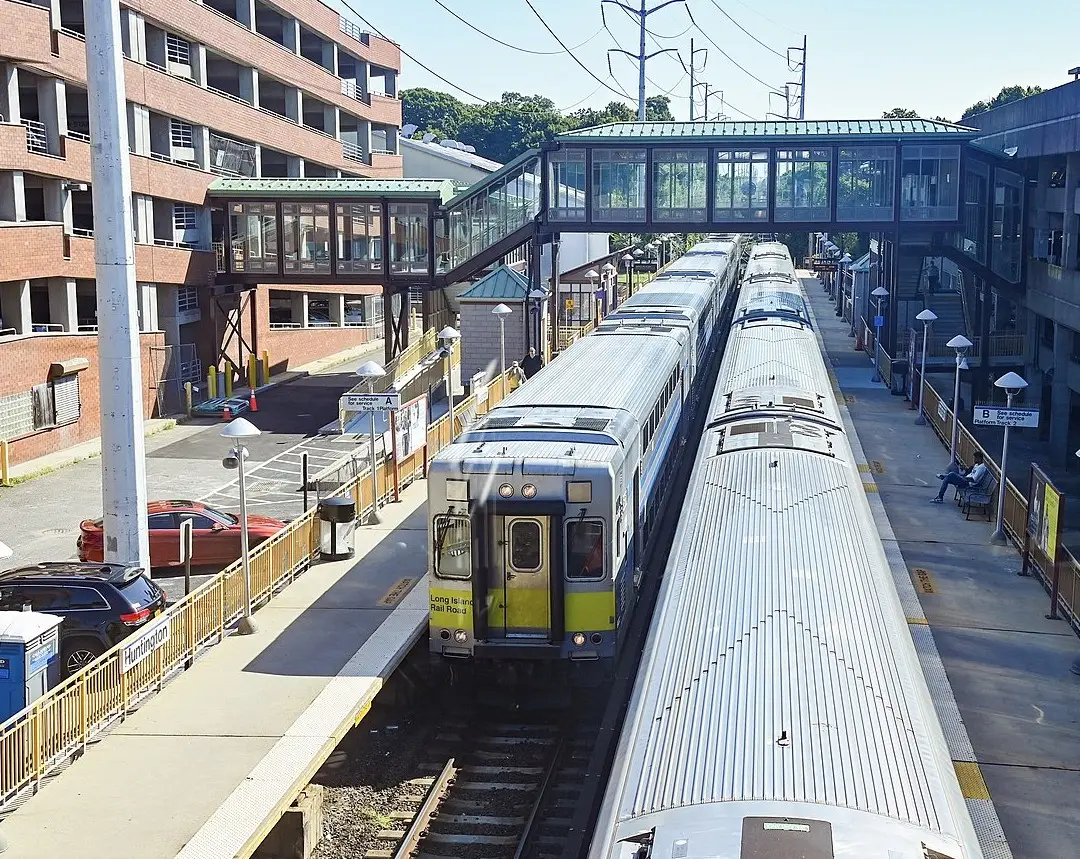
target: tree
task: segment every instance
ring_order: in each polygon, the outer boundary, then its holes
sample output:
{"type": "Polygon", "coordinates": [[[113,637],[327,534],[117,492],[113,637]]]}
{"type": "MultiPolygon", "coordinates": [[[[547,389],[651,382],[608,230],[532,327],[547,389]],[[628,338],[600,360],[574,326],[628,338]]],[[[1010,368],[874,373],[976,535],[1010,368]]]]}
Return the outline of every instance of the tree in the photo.
{"type": "Polygon", "coordinates": [[[505,163],[510,161],[529,149],[535,148],[568,128],[567,119],[557,111],[554,102],[543,96],[526,96],[519,93],[509,92],[503,94],[499,101],[490,102],[476,109],[461,122],[456,135],[476,147],[478,153],[487,158],[505,163]]]}
{"type": "Polygon", "coordinates": [[[1028,87],[1020,85],[1004,86],[998,94],[988,101],[978,101],[963,112],[961,119],[965,119],[984,112],[1019,100],[1043,92],[1042,87],[1037,85],[1028,87]]]}
{"type": "Polygon", "coordinates": [[[921,117],[915,110],[897,107],[884,112],[882,118],[885,119],[917,119],[921,117]]]}
{"type": "Polygon", "coordinates": [[[636,122],[636,113],[627,103],[616,101],[612,101],[602,110],[583,108],[573,112],[567,116],[568,130],[584,129],[617,122],[636,122]]]}
{"type": "Polygon", "coordinates": [[[674,121],[675,118],[670,109],[670,98],[665,95],[650,96],[646,100],[646,121],[653,122],[667,122],[674,121]]]}
{"type": "Polygon", "coordinates": [[[462,124],[477,108],[467,104],[449,94],[424,88],[410,88],[402,91],[403,123],[416,125],[418,137],[428,132],[454,139],[458,134],[462,124]]]}

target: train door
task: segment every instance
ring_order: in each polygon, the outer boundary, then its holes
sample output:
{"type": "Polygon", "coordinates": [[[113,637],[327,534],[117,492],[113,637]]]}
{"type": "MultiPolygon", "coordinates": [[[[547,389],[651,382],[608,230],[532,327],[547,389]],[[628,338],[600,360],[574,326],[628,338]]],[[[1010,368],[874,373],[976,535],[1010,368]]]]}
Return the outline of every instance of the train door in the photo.
{"type": "Polygon", "coordinates": [[[551,634],[551,516],[495,516],[495,534],[499,536],[494,562],[491,567],[489,629],[489,637],[549,639],[551,634]]]}

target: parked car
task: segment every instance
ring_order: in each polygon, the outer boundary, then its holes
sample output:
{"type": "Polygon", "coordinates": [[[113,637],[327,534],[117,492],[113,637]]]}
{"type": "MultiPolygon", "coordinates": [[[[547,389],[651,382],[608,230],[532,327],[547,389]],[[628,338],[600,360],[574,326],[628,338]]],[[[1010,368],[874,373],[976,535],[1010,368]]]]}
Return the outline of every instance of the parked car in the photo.
{"type": "Polygon", "coordinates": [[[33,611],[64,617],[60,630],[61,671],[65,677],[85,667],[114,645],[151,621],[166,608],[166,595],[160,587],[145,576],[139,567],[69,562],[56,562],[16,568],[0,572],[0,610],[21,611],[27,606],[33,611]]]}
{"type": "MultiPolygon", "coordinates": [[[[151,565],[153,569],[179,566],[180,562],[179,550],[180,522],[185,519],[193,519],[193,566],[226,566],[241,556],[240,518],[197,502],[178,500],[150,501],[148,508],[151,565]]],[[[80,526],[81,533],[77,543],[78,556],[81,561],[103,562],[103,531],[101,519],[83,521],[80,526]]],[[[283,521],[256,514],[248,514],[249,545],[254,546],[272,536],[286,525],[283,521]]]]}

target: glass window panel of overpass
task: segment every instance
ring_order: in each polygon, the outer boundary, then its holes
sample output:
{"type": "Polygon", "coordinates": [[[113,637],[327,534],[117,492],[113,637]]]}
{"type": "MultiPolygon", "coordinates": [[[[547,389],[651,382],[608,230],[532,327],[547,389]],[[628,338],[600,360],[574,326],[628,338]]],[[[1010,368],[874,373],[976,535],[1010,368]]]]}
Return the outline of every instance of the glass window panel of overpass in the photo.
{"type": "Polygon", "coordinates": [[[279,264],[278,253],[276,203],[232,203],[230,213],[230,228],[232,255],[232,271],[239,273],[248,272],[277,273],[279,264]]]}
{"type": "Polygon", "coordinates": [[[585,221],[586,154],[584,149],[564,149],[550,154],[548,159],[549,171],[549,219],[555,221],[585,221]]]}
{"type": "Polygon", "coordinates": [[[957,248],[980,263],[986,263],[986,233],[989,210],[989,168],[987,164],[968,158],[964,174],[963,228],[955,233],[955,243],[957,248]]]}
{"type": "Polygon", "coordinates": [[[329,203],[283,203],[282,208],[282,228],[284,243],[285,271],[309,274],[330,272],[331,266],[330,258],[331,240],[329,225],[329,203]]]}
{"type": "Polygon", "coordinates": [[[647,151],[643,149],[598,149],[592,150],[592,215],[594,221],[619,222],[644,222],[646,218],[646,177],[647,151]]]}
{"type": "Polygon", "coordinates": [[[894,217],[894,204],[895,150],[890,147],[857,147],[838,150],[837,221],[892,221],[894,217]]]}
{"type": "Polygon", "coordinates": [[[957,221],[958,215],[960,147],[953,145],[915,145],[902,147],[901,186],[901,219],[907,221],[957,221]]]}
{"type": "Polygon", "coordinates": [[[830,207],[831,151],[827,149],[811,150],[778,150],[777,155],[774,217],[776,221],[798,222],[811,221],[828,221],[831,217],[830,207]]]}
{"type": "Polygon", "coordinates": [[[731,221],[768,220],[769,170],[769,156],[767,150],[749,150],[745,151],[720,151],[716,152],[714,218],[718,222],[731,221]]]}
{"type": "Polygon", "coordinates": [[[381,273],[383,268],[382,253],[382,208],[380,203],[359,203],[355,204],[336,204],[337,268],[339,272],[360,273],[381,273]]]}
{"type": "Polygon", "coordinates": [[[1024,179],[1017,174],[1001,169],[994,169],[994,195],[991,256],[991,267],[993,271],[1012,283],[1017,283],[1020,279],[1022,247],[1022,224],[1024,179]]]}
{"type": "Polygon", "coordinates": [[[429,206],[425,203],[389,204],[391,251],[390,260],[392,273],[405,274],[427,274],[430,268],[429,245],[429,206]]]}
{"type": "Polygon", "coordinates": [[[704,223],[707,219],[707,151],[658,149],[653,152],[653,184],[652,216],[654,221],[704,223]]]}

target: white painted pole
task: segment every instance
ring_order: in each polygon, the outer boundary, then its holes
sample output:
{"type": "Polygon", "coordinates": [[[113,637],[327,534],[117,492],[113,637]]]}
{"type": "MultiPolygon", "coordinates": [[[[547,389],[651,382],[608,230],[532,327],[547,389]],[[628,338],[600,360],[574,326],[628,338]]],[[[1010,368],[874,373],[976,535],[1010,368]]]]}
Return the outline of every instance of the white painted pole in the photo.
{"type": "Polygon", "coordinates": [[[918,411],[916,420],[916,424],[925,425],[924,406],[925,372],[929,322],[924,322],[924,330],[922,344],[920,373],[919,382],[919,388],[918,411]]]}
{"type": "MultiPolygon", "coordinates": [[[[371,437],[369,450],[373,506],[368,521],[372,525],[380,524],[380,518],[378,512],[378,490],[376,466],[376,458],[375,445],[376,431],[375,410],[370,410],[370,431],[371,437]]],[[[374,378],[368,377],[368,391],[369,395],[374,395],[374,378]]]]}
{"type": "Polygon", "coordinates": [[[506,384],[507,386],[506,371],[505,342],[505,322],[503,316],[499,314],[500,334],[500,348],[501,370],[501,389],[502,398],[505,399],[506,395],[506,384]]]}
{"type": "Polygon", "coordinates": [[[247,451],[244,445],[238,441],[236,449],[238,464],[239,501],[240,505],[241,549],[243,589],[243,614],[238,622],[237,630],[239,634],[246,635],[254,633],[256,628],[252,615],[248,524],[247,520],[248,516],[246,496],[245,460],[247,451]]]}
{"type": "Polygon", "coordinates": [[[957,455],[958,433],[959,425],[958,416],[960,385],[960,367],[962,360],[962,356],[958,352],[956,358],[956,364],[954,384],[953,415],[953,422],[951,438],[950,463],[950,467],[954,466],[958,466],[957,455]]]}
{"type": "MultiPolygon", "coordinates": [[[[1004,430],[1000,469],[995,530],[991,537],[991,542],[1002,543],[1006,542],[1006,537],[1003,526],[1004,513],[1007,479],[1007,462],[1010,428],[1007,423],[1004,430]]],[[[1011,410],[1014,393],[1010,389],[1007,393],[1007,407],[1011,410]]]]}
{"type": "Polygon", "coordinates": [[[147,522],[141,359],[137,308],[131,186],[119,4],[114,0],[84,0],[88,101],[94,135],[91,145],[92,194],[94,218],[100,394],[104,560],[110,563],[137,563],[150,576],[150,563],[147,522]]]}

